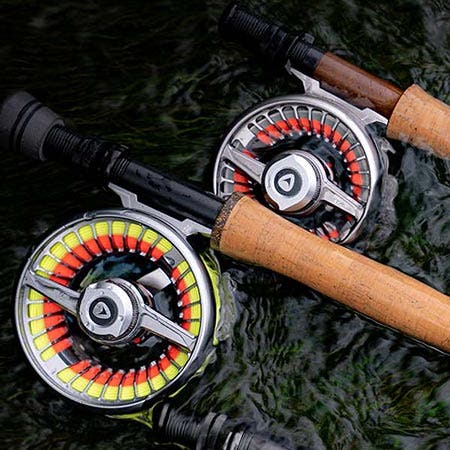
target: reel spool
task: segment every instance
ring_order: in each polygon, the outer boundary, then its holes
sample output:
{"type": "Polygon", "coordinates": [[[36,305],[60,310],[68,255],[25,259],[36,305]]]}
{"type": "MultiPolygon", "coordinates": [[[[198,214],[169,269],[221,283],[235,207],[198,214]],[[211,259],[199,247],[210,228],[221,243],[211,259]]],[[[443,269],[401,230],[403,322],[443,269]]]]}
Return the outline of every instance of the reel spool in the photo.
{"type": "Polygon", "coordinates": [[[219,150],[214,169],[214,193],[225,199],[234,192],[241,192],[257,199],[293,222],[326,239],[340,243],[350,242],[357,237],[370,210],[374,206],[380,178],[388,169],[387,151],[393,151],[388,141],[376,135],[369,127],[375,123],[387,124],[386,119],[369,109],[361,110],[322,90],[318,82],[289,67],[290,72],[302,81],[306,93],[275,98],[262,103],[248,111],[228,132],[219,150]]]}
{"type": "Polygon", "coordinates": [[[217,303],[205,266],[181,232],[163,220],[130,210],[109,210],[90,213],[63,226],[48,236],[33,252],[27,261],[19,278],[15,301],[15,317],[19,337],[27,358],[44,381],[61,394],[78,403],[109,412],[130,412],[148,405],[161,397],[173,394],[201,369],[212,350],[217,303]]]}

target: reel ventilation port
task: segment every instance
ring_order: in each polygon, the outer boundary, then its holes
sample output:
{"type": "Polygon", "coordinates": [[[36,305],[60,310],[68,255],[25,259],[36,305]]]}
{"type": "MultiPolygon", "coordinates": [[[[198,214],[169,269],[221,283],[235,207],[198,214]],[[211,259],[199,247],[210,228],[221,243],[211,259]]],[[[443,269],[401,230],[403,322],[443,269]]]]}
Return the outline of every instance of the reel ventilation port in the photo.
{"type": "Polygon", "coordinates": [[[383,122],[383,118],[369,110],[360,110],[320,89],[318,83],[303,75],[296,73],[304,82],[307,91],[303,94],[276,98],[265,102],[248,111],[232,128],[226,136],[220,148],[216,161],[214,173],[214,192],[224,199],[234,192],[241,192],[260,201],[288,219],[322,237],[340,243],[351,242],[360,234],[367,215],[374,205],[379,182],[388,165],[386,151],[392,150],[388,142],[375,134],[368,126],[375,122],[383,122]]]}
{"type": "Polygon", "coordinates": [[[16,296],[15,315],[19,337],[27,357],[41,377],[52,387],[69,399],[94,408],[117,412],[125,412],[137,410],[178,389],[204,365],[207,356],[211,354],[215,320],[215,299],[204,265],[184,238],[168,225],[148,216],[132,211],[112,210],[89,214],[58,229],[36,248],[26,264],[20,277],[16,296]]]}

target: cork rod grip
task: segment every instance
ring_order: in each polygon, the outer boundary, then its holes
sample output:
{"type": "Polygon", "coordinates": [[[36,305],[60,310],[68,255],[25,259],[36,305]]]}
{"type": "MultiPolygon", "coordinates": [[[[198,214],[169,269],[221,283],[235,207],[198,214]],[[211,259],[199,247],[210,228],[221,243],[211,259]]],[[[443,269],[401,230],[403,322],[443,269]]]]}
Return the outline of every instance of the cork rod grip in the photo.
{"type": "Polygon", "coordinates": [[[420,282],[392,268],[383,265],[345,248],[324,240],[306,231],[276,215],[250,198],[233,195],[226,203],[217,220],[212,234],[212,246],[228,256],[265,267],[296,280],[338,301],[375,320],[446,351],[450,351],[450,298],[420,282]]]}
{"type": "Polygon", "coordinates": [[[417,85],[412,85],[403,93],[395,107],[388,124],[387,133],[388,137],[401,140],[423,149],[429,150],[438,156],[445,158],[450,158],[450,106],[436,99],[428,94],[417,85]]]}

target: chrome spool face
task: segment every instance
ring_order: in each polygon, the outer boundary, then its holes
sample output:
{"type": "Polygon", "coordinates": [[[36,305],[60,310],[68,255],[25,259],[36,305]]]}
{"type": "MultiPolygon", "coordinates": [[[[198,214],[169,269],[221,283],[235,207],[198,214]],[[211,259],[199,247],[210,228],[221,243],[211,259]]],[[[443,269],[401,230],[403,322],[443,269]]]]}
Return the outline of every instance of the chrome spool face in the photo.
{"type": "Polygon", "coordinates": [[[55,231],[36,248],[26,263],[19,279],[15,302],[15,318],[19,336],[24,352],[39,375],[53,388],[66,397],[78,403],[110,412],[126,412],[140,409],[163,395],[169,395],[182,386],[201,368],[212,349],[215,318],[215,298],[204,266],[184,237],[170,225],[162,221],[137,212],[124,210],[111,210],[87,214],[55,231]]]}
{"type": "Polygon", "coordinates": [[[226,136],[220,148],[214,171],[214,192],[224,199],[234,192],[241,192],[260,201],[295,223],[326,239],[341,243],[350,242],[360,233],[364,220],[373,204],[378,182],[387,165],[385,151],[389,144],[368,130],[367,110],[361,111],[328,94],[323,95],[319,92],[275,98],[252,109],[239,120],[226,136]]]}

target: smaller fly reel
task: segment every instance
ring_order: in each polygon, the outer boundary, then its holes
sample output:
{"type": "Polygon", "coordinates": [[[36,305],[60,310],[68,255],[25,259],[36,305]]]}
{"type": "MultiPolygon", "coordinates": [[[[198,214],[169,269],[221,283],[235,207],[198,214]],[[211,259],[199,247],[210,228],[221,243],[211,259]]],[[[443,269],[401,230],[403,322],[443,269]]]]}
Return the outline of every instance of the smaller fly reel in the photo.
{"type": "Polygon", "coordinates": [[[201,369],[212,350],[217,304],[205,266],[186,239],[186,234],[167,222],[140,212],[123,209],[88,213],[53,232],[35,249],[26,263],[18,282],[15,306],[15,316],[19,337],[26,355],[37,372],[52,388],[73,401],[99,409],[117,412],[135,411],[163,395],[173,394],[201,369]]]}
{"type": "Polygon", "coordinates": [[[214,192],[224,199],[236,191],[256,198],[293,222],[327,239],[341,243],[349,242],[355,239],[361,230],[364,221],[376,198],[375,193],[381,176],[388,166],[386,151],[392,150],[390,144],[369,129],[369,125],[378,122],[386,125],[386,120],[370,109],[361,110],[322,90],[318,82],[290,68],[291,72],[304,84],[305,94],[280,97],[264,102],[247,112],[234,126],[226,136],[220,148],[214,170],[214,192]]]}

